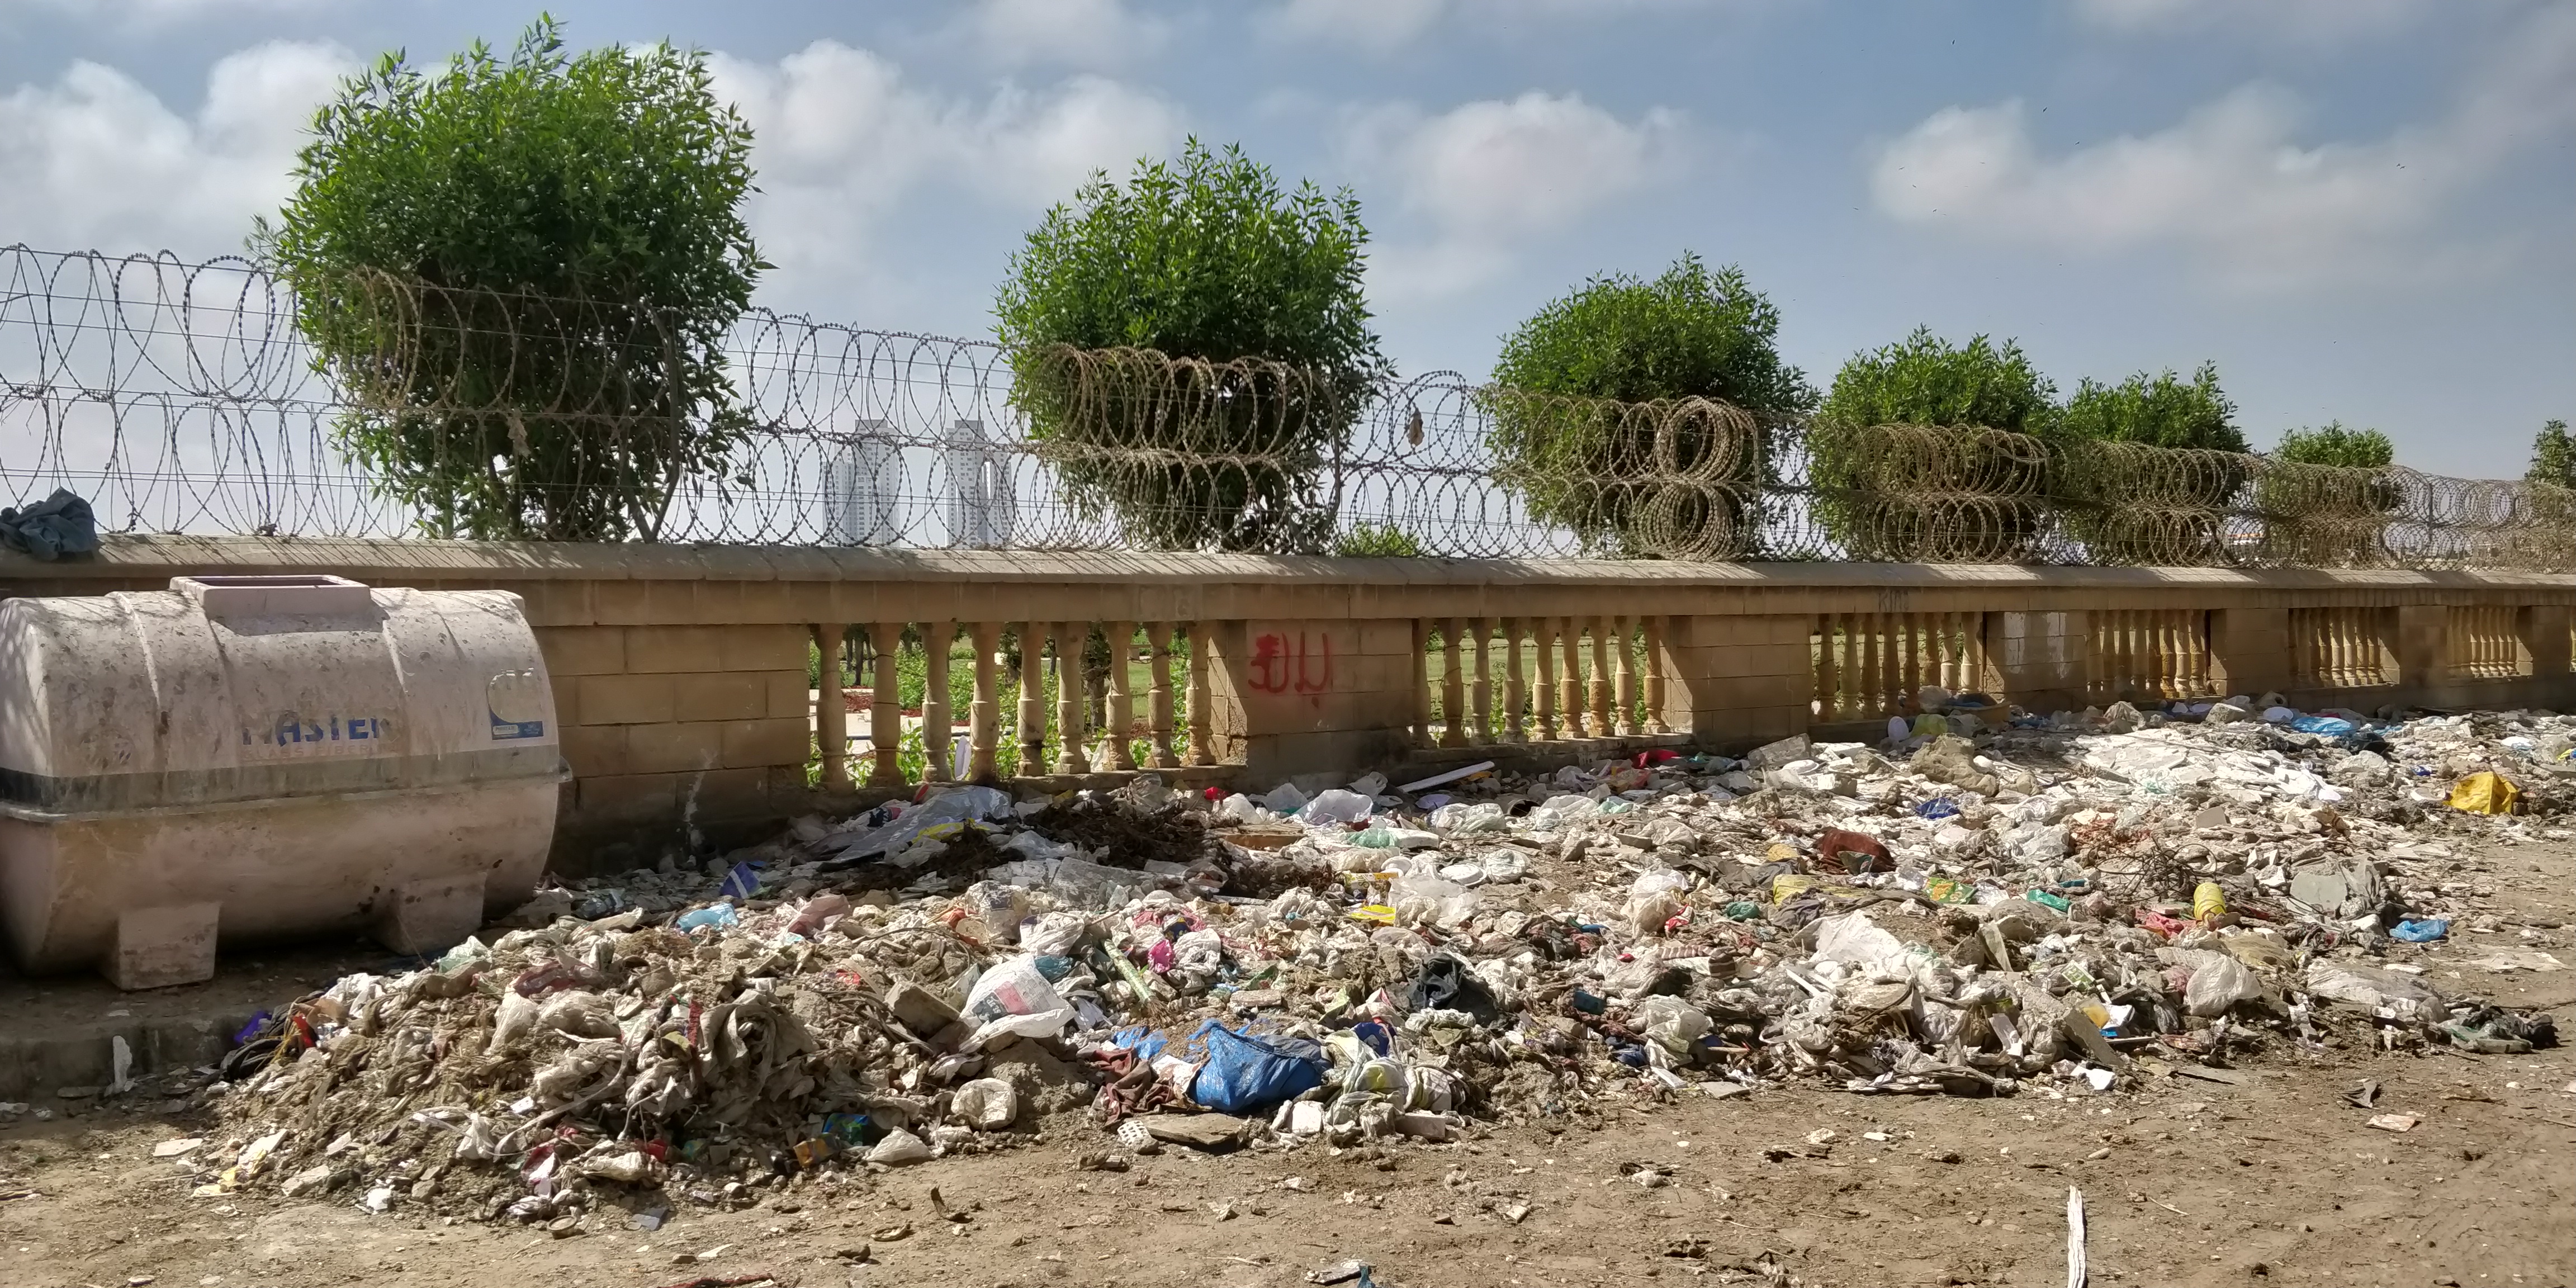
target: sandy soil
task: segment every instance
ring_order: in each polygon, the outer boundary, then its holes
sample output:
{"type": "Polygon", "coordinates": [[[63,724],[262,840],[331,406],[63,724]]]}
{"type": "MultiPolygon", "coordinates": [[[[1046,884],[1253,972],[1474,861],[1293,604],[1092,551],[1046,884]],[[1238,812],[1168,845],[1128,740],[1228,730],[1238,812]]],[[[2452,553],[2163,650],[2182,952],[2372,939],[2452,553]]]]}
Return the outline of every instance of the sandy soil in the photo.
{"type": "MultiPolygon", "coordinates": [[[[731,1210],[685,1202],[650,1233],[602,1211],[562,1234],[405,1211],[370,1216],[346,1201],[290,1202],[267,1194],[192,1198],[183,1172],[150,1156],[156,1142],[191,1134],[189,1119],[108,1108],[0,1129],[0,1284],[38,1286],[592,1285],[639,1288],[761,1275],[807,1288],[876,1285],[1293,1285],[1322,1265],[1359,1257],[1388,1288],[1690,1282],[1863,1286],[2064,1284],[2067,1189],[2085,1194],[2093,1283],[2144,1285],[2567,1285],[2576,1282],[2576,1050],[2496,1057],[2342,1046],[2308,1059],[2277,1043],[2232,1084],[2177,1078],[2099,1097],[1875,1098],[1793,1087],[1724,1100],[1605,1103],[1595,1116],[1491,1127],[1456,1145],[1144,1156],[1123,1174],[1081,1168],[1103,1137],[1076,1117],[1048,1123],[1029,1147],[830,1183],[780,1183],[751,1191],[757,1203],[731,1210]],[[2365,1125],[2374,1112],[2418,1115],[2421,1124],[2400,1135],[2365,1125]],[[2383,1084],[2372,1111],[2342,1099],[2364,1078],[2383,1084]]],[[[2500,948],[2546,948],[2575,966],[2576,858],[2560,845],[2499,848],[2464,866],[2510,909],[2499,931],[2409,955],[2446,987],[2576,1017],[2576,971],[2490,973],[2471,965],[2500,948]]]]}

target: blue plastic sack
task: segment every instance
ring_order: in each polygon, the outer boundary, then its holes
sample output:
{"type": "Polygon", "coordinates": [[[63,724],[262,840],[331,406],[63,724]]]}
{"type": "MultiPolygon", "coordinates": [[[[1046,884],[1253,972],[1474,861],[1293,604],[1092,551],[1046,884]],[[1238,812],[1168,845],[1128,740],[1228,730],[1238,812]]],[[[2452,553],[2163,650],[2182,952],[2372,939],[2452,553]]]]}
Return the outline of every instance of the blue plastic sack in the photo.
{"type": "Polygon", "coordinates": [[[2392,938],[2402,942],[2422,943],[2440,940],[2447,936],[2449,921],[2439,918],[2402,920],[2390,933],[2392,938]]]}
{"type": "Polygon", "coordinates": [[[1914,812],[1920,817],[1927,820],[1935,820],[1954,817],[1962,813],[1956,801],[1944,797],[1928,800],[1918,805],[1914,812]]]}
{"type": "Polygon", "coordinates": [[[1328,1065],[1319,1046],[1310,1040],[1231,1030],[1215,1019],[1206,1019],[1175,1045],[1166,1033],[1138,1026],[1113,1033],[1112,1042],[1148,1061],[1166,1053],[1201,1066],[1191,1085],[1190,1100],[1217,1112],[1242,1115],[1260,1111],[1322,1085],[1328,1065]]]}
{"type": "Polygon", "coordinates": [[[1121,1049],[1131,1051],[1141,1060],[1150,1061],[1161,1054],[1169,1046],[1169,1038],[1162,1031],[1140,1025],[1114,1031],[1111,1036],[1112,1043],[1121,1049]]]}
{"type": "Polygon", "coordinates": [[[700,928],[728,928],[738,924],[739,914],[733,906],[728,904],[715,904],[682,914],[675,922],[676,928],[684,932],[700,928]]]}
{"type": "Polygon", "coordinates": [[[2298,732],[2336,738],[2350,737],[2359,728],[2353,722],[2335,717],[2317,716],[2301,716],[2290,721],[2290,728],[2298,732]]]}

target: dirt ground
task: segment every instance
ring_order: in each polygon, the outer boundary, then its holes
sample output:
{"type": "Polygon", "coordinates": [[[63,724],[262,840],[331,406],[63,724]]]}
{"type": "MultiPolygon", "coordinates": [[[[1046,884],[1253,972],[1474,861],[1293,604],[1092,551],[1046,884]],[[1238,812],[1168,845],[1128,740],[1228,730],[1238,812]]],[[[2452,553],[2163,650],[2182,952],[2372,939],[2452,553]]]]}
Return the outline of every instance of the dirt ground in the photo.
{"type": "MultiPolygon", "coordinates": [[[[347,1200],[292,1202],[265,1193],[199,1198],[153,1145],[192,1133],[187,1117],[60,1104],[55,1120],[0,1128],[0,1283],[16,1288],[594,1285],[621,1288],[772,1278],[799,1286],[1291,1286],[1325,1265],[1357,1257],[1386,1288],[1684,1282],[1826,1285],[2060,1285],[2066,1282],[2067,1189],[2084,1193],[2093,1283],[2134,1285],[2576,1285],[2576,1053],[2564,1047],[2518,1057],[2340,1047],[2306,1058],[2277,1043],[2230,1084],[2177,1077],[2099,1096],[1869,1097],[1795,1086],[1726,1099],[1610,1102],[1595,1119],[1484,1127],[1463,1143],[1205,1156],[1178,1147],[1114,1174],[1078,1166],[1104,1137],[1077,1116],[1047,1123],[1029,1147],[827,1183],[774,1184],[739,1211],[683,1203],[652,1232],[600,1211],[564,1234],[407,1212],[368,1215],[347,1200]],[[2365,1125],[2390,1111],[2422,1120],[2402,1135],[2365,1125]],[[2383,1086],[2369,1111],[2342,1098],[2365,1078],[2383,1086]]],[[[2576,969],[2576,847],[2559,842],[2495,848],[2462,865],[2461,879],[2495,884],[2499,929],[2428,950],[2400,949],[2445,988],[2576,1018],[2576,970],[2496,973],[2474,965],[2501,950],[2546,949],[2576,969]]]]}

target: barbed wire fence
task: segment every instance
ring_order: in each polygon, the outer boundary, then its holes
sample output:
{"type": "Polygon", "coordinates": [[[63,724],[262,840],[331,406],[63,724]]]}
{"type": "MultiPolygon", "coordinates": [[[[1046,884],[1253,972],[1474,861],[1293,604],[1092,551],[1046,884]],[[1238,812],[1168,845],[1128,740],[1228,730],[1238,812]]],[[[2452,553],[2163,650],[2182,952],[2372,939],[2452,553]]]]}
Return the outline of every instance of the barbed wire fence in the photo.
{"type": "Polygon", "coordinates": [[[1011,354],[990,342],[873,330],[753,310],[716,345],[729,408],[649,375],[676,343],[650,316],[597,301],[540,301],[377,278],[350,292],[382,343],[319,371],[290,288],[249,261],[48,252],[0,248],[0,502],[26,502],[60,486],[85,496],[110,532],[352,537],[454,535],[459,501],[399,500],[386,483],[404,451],[489,453],[499,509],[550,514],[583,488],[626,497],[615,531],[663,541],[941,549],[1201,549],[1500,558],[1577,557],[2576,570],[2576,492],[2516,482],[2294,464],[2263,457],[1917,426],[1851,427],[1766,419],[1705,399],[1625,404],[1482,386],[1450,371],[1350,388],[1274,362],[1205,363],[1137,350],[1011,354]],[[671,435],[710,429],[714,455],[674,454],[671,435]],[[352,427],[375,427],[376,456],[353,450],[352,427]]]}

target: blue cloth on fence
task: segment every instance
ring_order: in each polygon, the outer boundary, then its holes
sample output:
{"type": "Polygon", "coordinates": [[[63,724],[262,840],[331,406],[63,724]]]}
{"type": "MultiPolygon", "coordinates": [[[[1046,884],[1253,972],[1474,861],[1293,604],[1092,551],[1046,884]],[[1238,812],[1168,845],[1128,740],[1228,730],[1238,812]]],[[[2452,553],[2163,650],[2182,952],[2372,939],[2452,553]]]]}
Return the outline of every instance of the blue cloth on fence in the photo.
{"type": "Polygon", "coordinates": [[[44,501],[22,508],[0,508],[0,542],[42,561],[54,561],[65,555],[94,554],[99,545],[95,517],[88,501],[69,491],[58,488],[44,501]]]}

